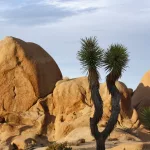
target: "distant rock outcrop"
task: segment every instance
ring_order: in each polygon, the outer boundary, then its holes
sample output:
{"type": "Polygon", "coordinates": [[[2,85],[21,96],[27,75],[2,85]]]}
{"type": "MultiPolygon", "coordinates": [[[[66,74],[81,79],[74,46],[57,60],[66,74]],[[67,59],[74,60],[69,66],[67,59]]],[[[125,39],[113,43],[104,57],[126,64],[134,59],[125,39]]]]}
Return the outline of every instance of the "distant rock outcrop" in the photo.
{"type": "Polygon", "coordinates": [[[12,111],[17,112],[22,112],[27,110],[31,107],[32,107],[35,102],[40,98],[46,96],[54,90],[55,84],[58,80],[62,79],[62,75],[59,68],[56,63],[50,55],[39,46],[37,44],[31,43],[27,43],[19,39],[11,37],[6,37],[4,40],[0,41],[0,113],[1,115],[4,111],[8,112],[12,111]]]}
{"type": "Polygon", "coordinates": [[[132,97],[132,106],[136,109],[139,114],[140,112],[140,110],[144,107],[150,106],[150,71],[149,71],[147,72],[146,72],[142,79],[141,80],[141,81],[134,93],[132,97]]]}

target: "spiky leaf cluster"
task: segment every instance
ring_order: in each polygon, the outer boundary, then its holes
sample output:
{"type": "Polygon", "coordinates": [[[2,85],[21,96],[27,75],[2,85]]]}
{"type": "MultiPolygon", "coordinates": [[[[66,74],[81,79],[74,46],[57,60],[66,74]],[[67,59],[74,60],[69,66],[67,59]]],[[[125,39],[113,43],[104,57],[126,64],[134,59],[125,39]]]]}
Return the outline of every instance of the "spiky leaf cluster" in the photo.
{"type": "Polygon", "coordinates": [[[143,125],[148,129],[150,130],[150,107],[146,107],[142,109],[140,115],[140,120],[143,125]]]}
{"type": "Polygon", "coordinates": [[[77,57],[79,60],[82,66],[82,67],[84,70],[86,72],[90,70],[97,70],[101,65],[103,55],[103,51],[98,45],[98,43],[96,37],[91,37],[89,38],[81,39],[81,48],[79,52],[78,50],[77,57]]]}
{"type": "Polygon", "coordinates": [[[122,71],[124,71],[127,66],[128,61],[129,59],[128,60],[128,55],[127,48],[120,44],[112,44],[107,50],[104,55],[103,61],[103,65],[106,71],[110,73],[111,73],[112,77],[114,76],[116,79],[121,77],[122,71]]]}

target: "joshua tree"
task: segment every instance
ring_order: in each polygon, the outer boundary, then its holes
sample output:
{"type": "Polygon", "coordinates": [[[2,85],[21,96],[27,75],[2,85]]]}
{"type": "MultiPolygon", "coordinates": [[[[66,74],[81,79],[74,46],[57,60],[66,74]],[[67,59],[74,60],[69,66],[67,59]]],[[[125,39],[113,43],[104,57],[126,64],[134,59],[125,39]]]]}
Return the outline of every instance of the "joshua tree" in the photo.
{"type": "Polygon", "coordinates": [[[96,37],[91,37],[89,38],[81,39],[81,49],[82,50],[78,51],[77,56],[84,70],[88,73],[88,77],[89,87],[91,92],[91,96],[95,109],[94,113],[93,118],[90,118],[90,124],[91,132],[94,137],[96,141],[96,149],[99,150],[105,150],[105,142],[107,138],[114,128],[114,127],[117,122],[118,117],[120,110],[120,94],[118,90],[115,85],[115,83],[121,76],[122,72],[125,68],[127,65],[128,59],[128,55],[127,50],[123,45],[115,44],[117,45],[112,45],[109,47],[105,53],[104,52],[98,45],[98,43],[96,37]],[[112,98],[111,104],[112,108],[111,115],[105,128],[102,132],[99,132],[97,124],[101,120],[103,113],[103,102],[101,97],[99,93],[99,75],[98,68],[100,67],[103,66],[108,73],[107,77],[106,78],[107,87],[112,98]]]}

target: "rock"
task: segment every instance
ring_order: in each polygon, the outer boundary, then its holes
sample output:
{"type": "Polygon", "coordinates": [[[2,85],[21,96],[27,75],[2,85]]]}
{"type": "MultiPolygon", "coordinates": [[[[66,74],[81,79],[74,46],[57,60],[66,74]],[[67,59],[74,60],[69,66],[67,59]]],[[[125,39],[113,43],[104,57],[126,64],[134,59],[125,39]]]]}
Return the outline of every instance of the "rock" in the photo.
{"type": "Polygon", "coordinates": [[[10,37],[6,37],[4,40],[0,41],[0,54],[1,52],[0,61],[0,98],[1,96],[0,103],[0,112],[6,110],[4,111],[9,111],[22,112],[27,110],[36,102],[38,98],[43,97],[44,97],[53,91],[55,84],[58,80],[62,79],[62,75],[56,63],[51,56],[38,45],[33,43],[28,42],[28,43],[16,38],[10,37]]]}
{"type": "MultiPolygon", "coordinates": [[[[64,137],[70,133],[72,131],[80,126],[81,127],[89,127],[89,120],[90,116],[93,116],[94,107],[93,107],[89,88],[88,83],[87,77],[80,77],[82,78],[69,79],[61,80],[56,83],[56,86],[52,94],[50,94],[47,98],[47,103],[49,110],[51,120],[51,126],[47,125],[47,135],[49,140],[58,140],[64,137]]],[[[116,82],[116,85],[121,94],[121,106],[120,119],[118,119],[118,126],[120,125],[124,127],[126,127],[133,128],[138,126],[137,121],[138,123],[138,117],[135,110],[131,108],[131,96],[129,91],[125,84],[121,82],[116,82]]],[[[111,112],[111,96],[108,91],[106,84],[107,83],[102,83],[104,84],[100,84],[100,93],[103,100],[104,112],[103,118],[102,119],[99,124],[99,126],[105,126],[110,116],[111,112]]]]}
{"type": "Polygon", "coordinates": [[[130,94],[132,98],[134,91],[133,93],[133,89],[129,88],[128,89],[129,94],[130,92],[130,94]]]}
{"type": "MultiPolygon", "coordinates": [[[[125,84],[122,82],[118,82],[117,80],[116,84],[116,88],[117,87],[121,95],[121,112],[123,116],[124,112],[126,114],[131,114],[129,113],[131,110],[131,96],[129,91],[125,84]]],[[[103,100],[104,98],[105,102],[107,101],[108,105],[107,103],[107,107],[109,105],[111,108],[111,102],[110,104],[111,99],[111,95],[110,95],[108,90],[107,87],[106,83],[102,83],[104,84],[101,84],[100,88],[100,92],[103,100]]]]}
{"type": "Polygon", "coordinates": [[[10,144],[15,146],[19,149],[25,149],[26,147],[25,139],[23,137],[19,137],[14,140],[12,140],[14,141],[10,144]]]}
{"type": "Polygon", "coordinates": [[[0,117],[0,123],[5,123],[5,118],[1,116],[0,117]]]}
{"type": "MultiPolygon", "coordinates": [[[[135,122],[138,118],[138,116],[134,115],[136,113],[131,107],[131,92],[129,92],[129,90],[123,82],[121,82],[117,81],[116,83],[116,87],[117,87],[121,95],[121,99],[120,108],[121,106],[120,114],[120,118],[118,119],[118,123],[121,125],[130,127],[134,125],[132,124],[135,124],[135,122]],[[133,114],[134,116],[134,117],[133,119],[133,114]]],[[[110,95],[108,90],[107,87],[106,83],[104,83],[100,85],[100,93],[103,100],[104,114],[103,118],[107,121],[109,118],[111,114],[111,95],[110,95]]]]}
{"type": "Polygon", "coordinates": [[[31,146],[33,145],[28,145],[26,144],[31,142],[28,140],[32,139],[39,142],[37,143],[40,144],[47,145],[48,141],[44,136],[41,136],[45,119],[45,115],[46,113],[43,107],[43,100],[39,99],[36,104],[31,107],[28,111],[20,113],[11,113],[7,115],[7,123],[1,124],[0,125],[0,145],[2,145],[6,140],[6,146],[9,146],[9,143],[14,143],[18,148],[22,149],[26,147],[27,146],[31,146]],[[19,119],[14,119],[14,118],[18,118],[19,119]]]}
{"type": "Polygon", "coordinates": [[[80,143],[78,144],[85,143],[85,139],[83,138],[81,139],[80,139],[76,142],[80,143]]]}
{"type": "Polygon", "coordinates": [[[79,127],[77,128],[72,131],[65,137],[64,137],[56,142],[60,143],[64,143],[66,141],[69,143],[77,143],[77,141],[81,141],[81,139],[84,139],[84,141],[88,142],[93,140],[94,139],[92,135],[91,134],[90,128],[88,127],[79,127]]]}
{"type": "Polygon", "coordinates": [[[132,105],[137,111],[139,115],[141,109],[144,107],[150,106],[150,71],[149,71],[147,72],[146,72],[142,79],[141,80],[141,81],[135,91],[132,97],[132,105]]]}
{"type": "Polygon", "coordinates": [[[146,129],[142,128],[141,130],[140,127],[137,131],[137,135],[141,140],[146,142],[150,141],[150,131],[146,129]]]}
{"type": "MultiPolygon", "coordinates": [[[[89,127],[89,119],[92,115],[94,110],[91,99],[90,91],[88,87],[88,82],[86,77],[81,77],[81,78],[62,80],[58,81],[54,90],[53,93],[44,98],[39,99],[31,108],[26,111],[18,113],[19,112],[10,112],[5,115],[5,117],[8,123],[8,127],[8,131],[13,130],[14,131],[9,133],[5,131],[0,128],[1,136],[0,134],[0,139],[7,141],[12,142],[19,147],[24,147],[26,139],[35,139],[39,143],[43,145],[47,145],[48,141],[65,141],[79,143],[78,141],[81,139],[85,139],[85,141],[93,141],[89,127]],[[11,127],[9,124],[13,124],[17,127],[11,127]],[[42,136],[45,136],[45,140],[42,136]],[[14,138],[8,138],[12,136],[14,138]],[[44,139],[44,141],[40,140],[44,139]]],[[[117,82],[116,85],[121,94],[121,112],[118,119],[118,125],[122,125],[124,127],[134,128],[134,126],[138,121],[137,115],[135,110],[131,109],[130,105],[130,94],[127,87],[121,82],[117,82]]],[[[104,114],[102,119],[99,124],[100,131],[102,130],[101,126],[105,127],[111,113],[111,96],[108,91],[107,87],[105,83],[100,84],[100,93],[103,100],[104,110],[104,114]]],[[[115,136],[111,138],[116,138],[115,136]]]]}
{"type": "Polygon", "coordinates": [[[35,139],[29,138],[26,139],[26,138],[22,136],[19,136],[13,140],[11,144],[12,145],[17,145],[15,146],[19,149],[23,149],[28,150],[29,148],[33,148],[36,144],[37,143],[35,139]]]}
{"type": "Polygon", "coordinates": [[[12,143],[9,148],[9,150],[18,150],[18,148],[16,144],[12,143]]]}
{"type": "Polygon", "coordinates": [[[121,142],[129,141],[133,141],[140,142],[141,141],[140,138],[136,137],[138,136],[136,135],[134,130],[130,129],[117,128],[115,129],[114,129],[108,138],[109,141],[113,141],[113,140],[121,142]]]}
{"type": "Polygon", "coordinates": [[[0,137],[1,141],[0,139],[0,145],[4,142],[10,143],[10,142],[13,136],[14,137],[18,135],[19,135],[19,130],[20,126],[10,125],[12,124],[3,123],[5,124],[1,124],[0,127],[0,134],[1,132],[0,137]]]}
{"type": "Polygon", "coordinates": [[[116,138],[108,138],[108,141],[118,141],[118,139],[116,138]]]}

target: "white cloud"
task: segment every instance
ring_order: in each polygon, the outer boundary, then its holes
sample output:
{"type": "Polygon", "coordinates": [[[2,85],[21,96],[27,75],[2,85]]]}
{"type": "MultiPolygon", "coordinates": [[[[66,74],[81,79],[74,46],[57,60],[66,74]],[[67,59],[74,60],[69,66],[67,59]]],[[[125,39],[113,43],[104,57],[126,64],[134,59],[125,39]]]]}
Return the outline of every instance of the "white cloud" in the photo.
{"type": "MultiPolygon", "coordinates": [[[[142,17],[149,16],[148,12],[150,11],[149,6],[150,6],[150,2],[149,2],[145,0],[141,1],[131,0],[121,0],[123,1],[117,0],[63,0],[22,0],[24,1],[12,0],[14,1],[9,0],[7,1],[1,0],[0,3],[1,4],[0,11],[0,17],[4,19],[0,21],[7,24],[18,25],[18,26],[22,25],[26,25],[24,26],[30,25],[39,26],[49,24],[47,25],[52,24],[60,22],[64,20],[69,20],[74,23],[76,24],[80,21],[77,22],[71,20],[72,18],[75,19],[79,20],[78,17],[89,23],[89,21],[88,17],[94,16],[92,17],[90,23],[93,23],[93,21],[104,23],[103,27],[105,26],[106,22],[111,23],[111,26],[115,26],[120,20],[122,22],[136,20],[140,20],[140,18],[145,21],[146,21],[146,19],[142,17]],[[133,4],[137,6],[133,8],[133,4]],[[114,21],[113,18],[117,18],[114,21]]],[[[82,25],[82,20],[81,22],[82,25]]]]}
{"type": "Polygon", "coordinates": [[[74,14],[70,11],[66,11],[62,9],[48,5],[39,4],[40,0],[30,0],[32,1],[26,0],[22,1],[14,0],[14,4],[12,1],[3,1],[3,4],[1,1],[0,14],[0,18],[3,18],[3,20],[1,20],[1,24],[9,25],[24,26],[31,26],[29,25],[36,26],[34,25],[38,26],[38,25],[50,23],[57,22],[63,18],[70,16],[74,14]]]}
{"type": "Polygon", "coordinates": [[[63,8],[63,9],[75,11],[88,9],[93,8],[101,8],[106,7],[108,6],[108,2],[107,4],[106,0],[77,0],[67,1],[63,0],[65,1],[61,0],[45,0],[42,2],[40,3],[44,3],[48,5],[52,5],[59,8],[63,8]]]}

